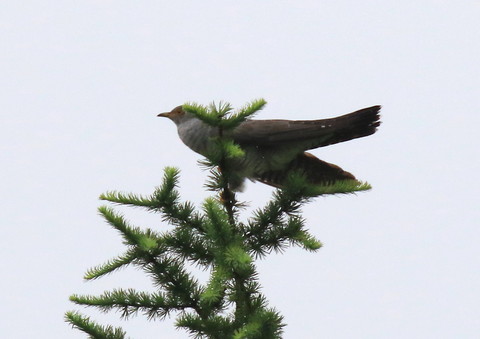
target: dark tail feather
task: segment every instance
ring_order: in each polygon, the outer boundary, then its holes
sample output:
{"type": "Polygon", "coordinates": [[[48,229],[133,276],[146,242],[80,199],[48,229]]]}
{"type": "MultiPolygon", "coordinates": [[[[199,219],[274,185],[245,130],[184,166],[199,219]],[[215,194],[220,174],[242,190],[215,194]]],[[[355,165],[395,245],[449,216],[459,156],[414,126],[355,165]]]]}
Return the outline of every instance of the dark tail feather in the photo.
{"type": "Polygon", "coordinates": [[[288,169],[280,171],[269,171],[264,173],[256,178],[255,179],[265,184],[279,188],[281,188],[288,175],[292,171],[302,173],[307,179],[309,183],[319,185],[330,185],[338,181],[345,180],[356,180],[356,178],[350,173],[335,165],[321,160],[307,152],[299,155],[288,165],[288,169]]]}
{"type": "Polygon", "coordinates": [[[321,124],[328,126],[326,131],[331,128],[332,136],[323,142],[322,142],[320,146],[325,146],[353,139],[367,136],[374,133],[381,123],[379,120],[380,118],[380,113],[381,106],[377,105],[359,110],[339,117],[321,120],[321,124]]]}

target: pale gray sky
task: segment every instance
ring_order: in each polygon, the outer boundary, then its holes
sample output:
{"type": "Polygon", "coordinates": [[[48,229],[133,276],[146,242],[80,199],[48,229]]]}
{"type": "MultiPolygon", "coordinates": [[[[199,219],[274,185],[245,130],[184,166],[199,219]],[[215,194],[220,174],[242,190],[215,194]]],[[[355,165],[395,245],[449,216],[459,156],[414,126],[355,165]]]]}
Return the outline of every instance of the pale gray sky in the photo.
{"type": "MultiPolygon", "coordinates": [[[[65,310],[79,309],[106,324],[121,324],[132,338],[186,338],[186,333],[174,329],[171,321],[149,323],[142,316],[123,323],[116,314],[103,315],[76,307],[67,300],[71,293],[97,293],[116,287],[152,288],[141,272],[130,269],[94,282],[82,282],[84,271],[124,251],[119,236],[97,216],[98,195],[109,189],[149,194],[161,181],[163,166],[180,166],[182,196],[200,205],[207,194],[201,186],[206,175],[195,163],[200,158],[179,142],[173,123],[154,116],[189,100],[205,104],[215,100],[227,100],[237,107],[254,98],[263,97],[270,103],[258,118],[312,119],[330,117],[377,104],[383,105],[381,127],[376,135],[314,151],[319,158],[337,164],[374,185],[372,191],[354,196],[320,198],[303,208],[310,229],[325,245],[316,255],[293,248],[282,255],[272,255],[257,264],[266,297],[286,318],[285,338],[479,338],[480,329],[480,217],[478,196],[480,100],[480,3],[476,1],[113,1],[3,1],[0,12],[0,93],[1,111],[0,138],[2,178],[0,194],[2,205],[0,334],[5,338],[85,338],[81,332],[70,329],[62,320],[65,310]]],[[[263,205],[270,198],[271,188],[250,183],[242,197],[254,207],[263,205]]],[[[165,227],[158,216],[125,209],[130,222],[160,230],[165,227]]]]}

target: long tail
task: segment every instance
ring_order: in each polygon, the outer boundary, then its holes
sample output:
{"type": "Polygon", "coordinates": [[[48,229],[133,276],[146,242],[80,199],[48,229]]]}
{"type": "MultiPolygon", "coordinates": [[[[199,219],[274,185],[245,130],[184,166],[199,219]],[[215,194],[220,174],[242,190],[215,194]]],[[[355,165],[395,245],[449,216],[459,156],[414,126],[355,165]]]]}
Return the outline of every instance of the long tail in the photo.
{"type": "Polygon", "coordinates": [[[275,171],[270,171],[263,173],[255,179],[265,184],[279,188],[281,188],[289,173],[293,171],[302,173],[307,179],[309,183],[317,185],[329,185],[341,180],[356,180],[355,176],[350,173],[345,171],[338,166],[321,160],[308,152],[304,152],[296,157],[288,166],[287,170],[275,171]]]}
{"type": "Polygon", "coordinates": [[[331,136],[313,148],[325,146],[353,139],[367,136],[373,134],[381,123],[379,114],[381,106],[377,105],[359,110],[345,115],[334,118],[318,120],[320,126],[321,125],[326,126],[325,131],[327,133],[331,131],[331,136]]]}

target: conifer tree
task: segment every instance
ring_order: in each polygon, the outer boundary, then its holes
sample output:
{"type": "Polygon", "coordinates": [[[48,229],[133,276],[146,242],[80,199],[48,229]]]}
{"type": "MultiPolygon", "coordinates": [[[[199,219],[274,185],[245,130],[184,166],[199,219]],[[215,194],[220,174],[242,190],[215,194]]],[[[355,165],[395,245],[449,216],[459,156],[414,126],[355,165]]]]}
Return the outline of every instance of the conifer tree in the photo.
{"type": "MultiPolygon", "coordinates": [[[[95,307],[103,311],[118,310],[124,318],[142,312],[148,319],[161,318],[176,314],[176,327],[184,329],[194,338],[280,338],[285,325],[279,312],[268,305],[267,301],[260,291],[260,283],[255,264],[255,260],[293,245],[300,246],[309,251],[317,251],[322,244],[308,232],[300,212],[300,206],[315,197],[328,194],[350,193],[370,189],[369,184],[353,181],[345,181],[326,186],[309,186],[301,174],[292,173],[283,188],[275,191],[272,198],[264,207],[253,212],[252,216],[245,221],[241,220],[239,212],[244,205],[237,200],[237,193],[230,189],[229,183],[240,181],[231,170],[233,159],[244,156],[242,149],[231,140],[225,137],[223,132],[234,128],[261,109],[267,103],[262,99],[251,102],[235,113],[229,103],[211,104],[206,107],[196,104],[184,104],[183,109],[219,130],[215,148],[202,163],[211,171],[206,187],[215,194],[204,201],[201,211],[196,210],[192,203],[181,201],[178,189],[179,169],[168,167],[164,170],[163,183],[148,196],[117,192],[108,192],[101,195],[100,199],[116,204],[138,207],[160,214],[163,220],[174,226],[170,231],[143,229],[133,226],[120,214],[111,207],[101,205],[99,212],[109,225],[120,233],[127,248],[123,254],[87,271],[84,278],[88,280],[94,280],[128,265],[142,269],[152,280],[158,292],[150,293],[128,289],[117,289],[95,296],[73,294],[69,299],[76,304],[95,307]],[[201,284],[188,269],[188,264],[194,264],[208,271],[210,275],[207,284],[201,284]]],[[[66,321],[92,338],[120,339],[127,336],[121,328],[100,325],[76,311],[66,312],[66,321]]]]}

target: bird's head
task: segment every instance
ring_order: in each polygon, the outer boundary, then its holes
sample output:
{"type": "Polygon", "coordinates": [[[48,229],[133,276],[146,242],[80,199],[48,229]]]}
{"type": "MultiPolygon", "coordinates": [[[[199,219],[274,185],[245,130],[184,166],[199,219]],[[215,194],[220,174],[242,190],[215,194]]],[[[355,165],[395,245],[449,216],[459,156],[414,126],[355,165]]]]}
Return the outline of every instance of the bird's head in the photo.
{"type": "Polygon", "coordinates": [[[158,114],[157,116],[160,117],[164,117],[168,118],[178,125],[186,116],[186,112],[183,110],[182,106],[176,106],[172,111],[158,114]]]}

